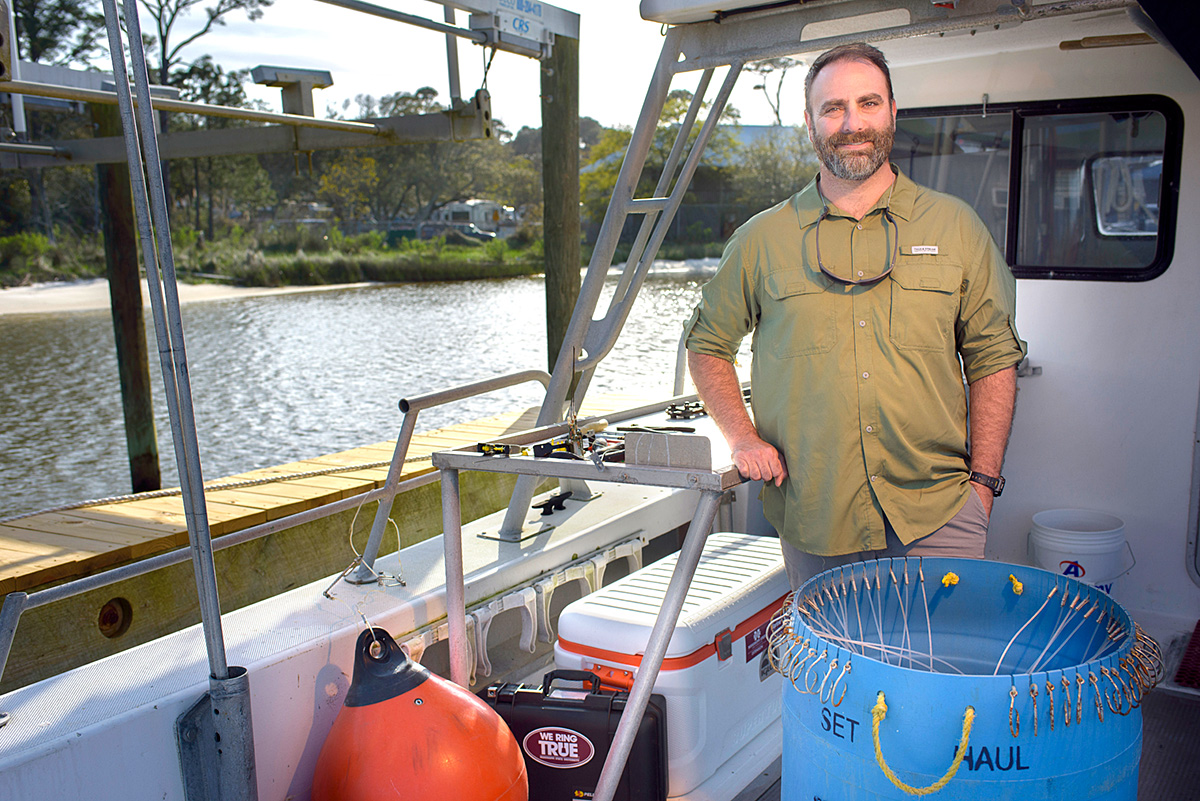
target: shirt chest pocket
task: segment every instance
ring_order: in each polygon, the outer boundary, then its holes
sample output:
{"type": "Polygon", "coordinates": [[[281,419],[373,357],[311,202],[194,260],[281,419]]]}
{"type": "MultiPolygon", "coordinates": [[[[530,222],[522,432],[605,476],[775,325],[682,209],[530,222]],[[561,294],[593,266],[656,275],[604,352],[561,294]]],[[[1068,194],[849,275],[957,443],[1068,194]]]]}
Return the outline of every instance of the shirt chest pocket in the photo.
{"type": "Polygon", "coordinates": [[[755,332],[754,346],[756,353],[764,353],[783,359],[829,352],[835,346],[837,339],[835,309],[822,284],[814,282],[805,270],[797,269],[776,272],[766,276],[764,282],[766,296],[755,332]]]}
{"type": "Polygon", "coordinates": [[[910,350],[939,351],[954,343],[955,322],[958,314],[963,271],[961,266],[951,263],[897,263],[890,276],[892,289],[890,319],[890,338],[899,349],[910,350]]]}

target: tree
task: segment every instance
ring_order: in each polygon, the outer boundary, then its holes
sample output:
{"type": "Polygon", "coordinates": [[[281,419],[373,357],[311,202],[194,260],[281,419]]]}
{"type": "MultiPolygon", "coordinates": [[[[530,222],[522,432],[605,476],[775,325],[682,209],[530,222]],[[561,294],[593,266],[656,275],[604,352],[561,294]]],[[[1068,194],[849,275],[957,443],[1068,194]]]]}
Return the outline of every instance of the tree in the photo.
{"type": "Polygon", "coordinates": [[[743,148],[739,154],[732,180],[734,191],[739,204],[755,212],[769,207],[789,197],[809,182],[818,169],[817,158],[803,129],[799,127],[772,126],[766,134],[743,148]]]}
{"type": "MultiPolygon", "coordinates": [[[[542,218],[543,201],[541,129],[524,126],[510,141],[500,140],[504,143],[505,157],[502,177],[498,177],[500,184],[489,191],[490,195],[498,200],[502,198],[516,209],[523,222],[539,222],[542,218]]],[[[585,163],[592,159],[591,149],[600,142],[607,129],[591,117],[581,117],[579,121],[580,141],[580,162],[585,163]]]]}
{"type": "Polygon", "coordinates": [[[334,160],[320,176],[318,196],[332,207],[336,218],[343,223],[356,221],[371,211],[370,199],[375,193],[378,183],[375,159],[356,149],[340,151],[334,160]]]}
{"type": "MultiPolygon", "coordinates": [[[[437,209],[453,201],[467,199],[497,185],[496,176],[506,169],[501,142],[497,139],[458,142],[442,141],[384,147],[372,151],[376,179],[365,201],[376,220],[389,221],[401,216],[422,220],[428,219],[437,209]]],[[[368,94],[355,97],[359,118],[367,118],[434,113],[444,109],[437,99],[437,89],[423,87],[413,92],[397,92],[377,100],[368,94]]],[[[332,168],[342,156],[322,160],[332,168]]],[[[350,103],[343,104],[343,114],[349,111],[350,103]]]]}
{"type": "MultiPolygon", "coordinates": [[[[92,55],[103,48],[104,19],[90,5],[88,0],[13,0],[12,8],[17,30],[16,55],[32,62],[64,65],[84,63],[92,55]]],[[[21,170],[28,185],[31,211],[43,233],[54,239],[54,212],[59,200],[69,206],[81,197],[77,185],[81,176],[90,175],[90,171],[71,167],[66,183],[70,186],[65,195],[55,195],[54,179],[63,177],[55,170],[49,171],[50,182],[44,169],[21,170]]],[[[64,138],[63,122],[69,128],[74,126],[60,114],[34,114],[27,109],[26,126],[32,139],[64,138]]]]}
{"type": "Polygon", "coordinates": [[[64,65],[73,64],[85,64],[93,55],[104,50],[105,25],[103,16],[86,0],[13,0],[12,8],[17,30],[17,50],[20,57],[32,62],[64,65]]]}
{"type": "MultiPolygon", "coordinates": [[[[227,156],[190,159],[170,171],[174,189],[172,195],[178,205],[191,205],[194,228],[205,230],[207,239],[211,241],[215,234],[215,219],[219,210],[223,218],[236,208],[254,209],[271,204],[274,198],[268,176],[255,156],[227,156]],[[207,211],[207,224],[202,224],[201,215],[207,211]]],[[[249,70],[226,72],[206,54],[178,74],[181,96],[185,100],[235,107],[245,107],[249,105],[244,86],[249,70]]],[[[177,130],[212,129],[247,126],[246,122],[226,118],[197,115],[173,115],[172,127],[177,130]]]]}
{"type": "MultiPolygon", "coordinates": [[[[173,69],[182,62],[181,51],[216,27],[226,25],[225,17],[232,12],[242,10],[252,22],[262,17],[264,8],[270,6],[274,0],[216,0],[215,4],[203,8],[205,22],[177,43],[173,43],[177,25],[201,4],[204,0],[137,0],[154,19],[160,60],[158,72],[158,82],[163,85],[175,86],[173,69]]],[[[167,191],[171,191],[174,180],[171,176],[172,169],[169,162],[165,162],[163,168],[167,191]]],[[[160,124],[163,129],[168,128],[170,116],[167,111],[159,111],[160,124]]]]}
{"type": "Polygon", "coordinates": [[[631,138],[631,130],[626,127],[605,129],[596,145],[591,148],[589,161],[580,170],[580,190],[582,211],[585,218],[598,224],[603,218],[618,177],[623,157],[631,138]]]}
{"type": "MultiPolygon", "coordinates": [[[[541,129],[523,126],[519,132],[514,136],[511,142],[513,152],[520,155],[541,156],[541,129]]],[[[590,148],[598,143],[605,130],[604,126],[594,119],[589,117],[581,117],[579,121],[581,160],[588,160],[590,148]]]]}
{"type": "MultiPolygon", "coordinates": [[[[622,127],[605,130],[590,149],[589,158],[581,171],[581,201],[585,217],[597,223],[602,220],[617,179],[625,152],[631,139],[631,129],[622,127]]],[[[652,193],[665,166],[693,97],[689,90],[677,89],[669,92],[637,189],[637,196],[647,196],[652,193]]],[[[727,106],[720,117],[722,123],[710,138],[700,163],[704,167],[717,170],[732,163],[737,141],[732,129],[740,115],[735,108],[727,106]]],[[[689,131],[688,146],[694,145],[701,126],[698,120],[689,131]]],[[[700,119],[711,104],[703,103],[700,119]]]]}
{"type": "Polygon", "coordinates": [[[158,82],[165,85],[176,85],[173,81],[173,71],[182,61],[181,51],[198,39],[212,31],[214,27],[226,25],[226,16],[235,11],[244,11],[251,21],[262,18],[264,8],[272,4],[273,0],[216,0],[215,4],[202,8],[205,18],[201,26],[177,42],[172,41],[177,33],[177,26],[205,0],[138,0],[155,21],[156,42],[160,59],[158,82]]]}
{"type": "Polygon", "coordinates": [[[511,151],[512,142],[501,142],[498,151],[499,158],[490,174],[485,176],[485,182],[481,185],[479,194],[513,207],[524,224],[542,222],[544,208],[542,174],[542,161],[539,155],[522,155],[511,151]]]}
{"type": "Polygon", "coordinates": [[[782,88],[787,72],[797,66],[801,66],[802,62],[788,57],[780,57],[752,62],[746,65],[743,69],[758,74],[761,78],[761,82],[755,85],[753,89],[762,91],[774,115],[776,126],[782,126],[781,110],[782,98],[782,88]],[[771,76],[777,74],[774,92],[770,90],[771,76]]]}

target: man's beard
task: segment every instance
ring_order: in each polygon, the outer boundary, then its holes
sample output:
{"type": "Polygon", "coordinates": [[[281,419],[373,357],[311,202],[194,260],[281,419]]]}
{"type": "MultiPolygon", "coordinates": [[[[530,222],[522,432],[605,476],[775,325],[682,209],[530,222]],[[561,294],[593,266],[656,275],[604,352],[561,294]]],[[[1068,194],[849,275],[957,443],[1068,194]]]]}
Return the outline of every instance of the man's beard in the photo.
{"type": "Polygon", "coordinates": [[[870,177],[887,161],[894,143],[895,127],[893,123],[882,129],[868,129],[852,133],[834,133],[827,137],[822,137],[814,131],[813,141],[814,147],[822,164],[837,178],[850,181],[863,181],[870,177]],[[844,145],[864,143],[869,141],[874,146],[868,151],[851,152],[839,151],[838,147],[844,145]]]}

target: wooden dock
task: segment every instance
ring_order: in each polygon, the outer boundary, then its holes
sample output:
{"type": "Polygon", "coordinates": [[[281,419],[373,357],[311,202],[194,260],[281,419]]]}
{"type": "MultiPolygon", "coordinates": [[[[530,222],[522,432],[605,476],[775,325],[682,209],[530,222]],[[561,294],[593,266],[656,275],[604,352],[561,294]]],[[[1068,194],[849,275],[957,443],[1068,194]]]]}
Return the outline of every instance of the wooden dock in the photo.
{"type": "MultiPolygon", "coordinates": [[[[0,596],[16,591],[33,592],[189,544],[182,498],[177,492],[32,514],[0,525],[0,596]]],[[[182,628],[199,620],[191,565],[186,563],[25,612],[0,687],[0,692],[182,628]],[[134,619],[116,635],[100,621],[116,601],[134,619]],[[56,643],[75,642],[70,656],[60,647],[39,644],[30,638],[53,630],[56,643]]],[[[384,485],[396,442],[392,440],[206,482],[206,508],[213,538],[366,492],[384,485]]],[[[347,537],[361,550],[375,513],[373,506],[355,519],[353,510],[216,552],[222,610],[229,611],[344,569],[354,557],[347,537]]],[[[496,438],[533,427],[537,411],[533,408],[413,435],[401,479],[405,480],[433,472],[429,454],[496,438]]],[[[440,490],[436,482],[400,494],[391,509],[402,535],[384,542],[385,553],[441,533],[440,490]]],[[[477,517],[504,508],[513,477],[471,472],[463,476],[464,516],[477,517]]],[[[645,397],[613,395],[585,403],[584,416],[602,416],[648,403],[645,397]]]]}
{"type": "MultiPolygon", "coordinates": [[[[31,591],[50,584],[76,578],[188,544],[188,537],[181,495],[175,494],[163,497],[144,497],[31,515],[0,525],[0,595],[15,591],[31,591]]],[[[369,491],[383,485],[395,447],[393,440],[210,481],[208,487],[264,481],[232,489],[206,490],[206,508],[213,538],[369,491]]],[[[408,453],[410,459],[532,426],[534,412],[514,413],[415,435],[408,453]]],[[[402,473],[402,481],[433,471],[429,460],[407,463],[402,473]]]]}

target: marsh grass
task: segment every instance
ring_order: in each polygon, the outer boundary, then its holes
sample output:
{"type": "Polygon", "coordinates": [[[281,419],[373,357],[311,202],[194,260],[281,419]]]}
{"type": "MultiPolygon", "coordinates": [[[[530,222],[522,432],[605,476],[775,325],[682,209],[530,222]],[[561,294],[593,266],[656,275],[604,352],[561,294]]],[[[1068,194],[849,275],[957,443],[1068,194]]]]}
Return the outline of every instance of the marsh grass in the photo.
{"type": "MultiPolygon", "coordinates": [[[[214,241],[206,241],[194,228],[182,226],[172,234],[176,272],[185,281],[218,281],[247,286],[322,285],[365,282],[403,282],[464,280],[538,274],[544,271],[544,242],[525,230],[511,237],[484,242],[457,235],[418,240],[376,230],[347,236],[334,226],[265,226],[253,231],[232,224],[220,230],[214,241]]],[[[76,237],[59,236],[53,241],[41,234],[26,232],[0,238],[0,287],[105,276],[103,242],[99,234],[76,237]]],[[[656,257],[660,259],[678,260],[720,256],[723,243],[715,242],[664,243],[656,257]]],[[[629,244],[619,245],[613,263],[627,259],[629,244]]],[[[591,258],[591,247],[583,246],[581,267],[591,258]]]]}
{"type": "MultiPolygon", "coordinates": [[[[524,240],[514,247],[505,239],[484,243],[463,237],[422,240],[407,239],[377,231],[347,236],[335,227],[284,226],[268,227],[253,233],[234,224],[222,230],[214,241],[205,241],[194,228],[180,227],[173,235],[173,250],[177,274],[185,281],[218,281],[247,286],[323,285],[343,283],[457,280],[539,274],[544,269],[540,240],[524,240]]],[[[0,238],[0,287],[105,276],[103,244],[100,235],[52,240],[40,234],[27,232],[0,238]]]]}
{"type": "Polygon", "coordinates": [[[105,268],[102,241],[98,235],[64,239],[61,235],[53,242],[45,235],[33,232],[23,232],[0,238],[0,288],[58,281],[67,281],[104,276],[105,268]]]}

